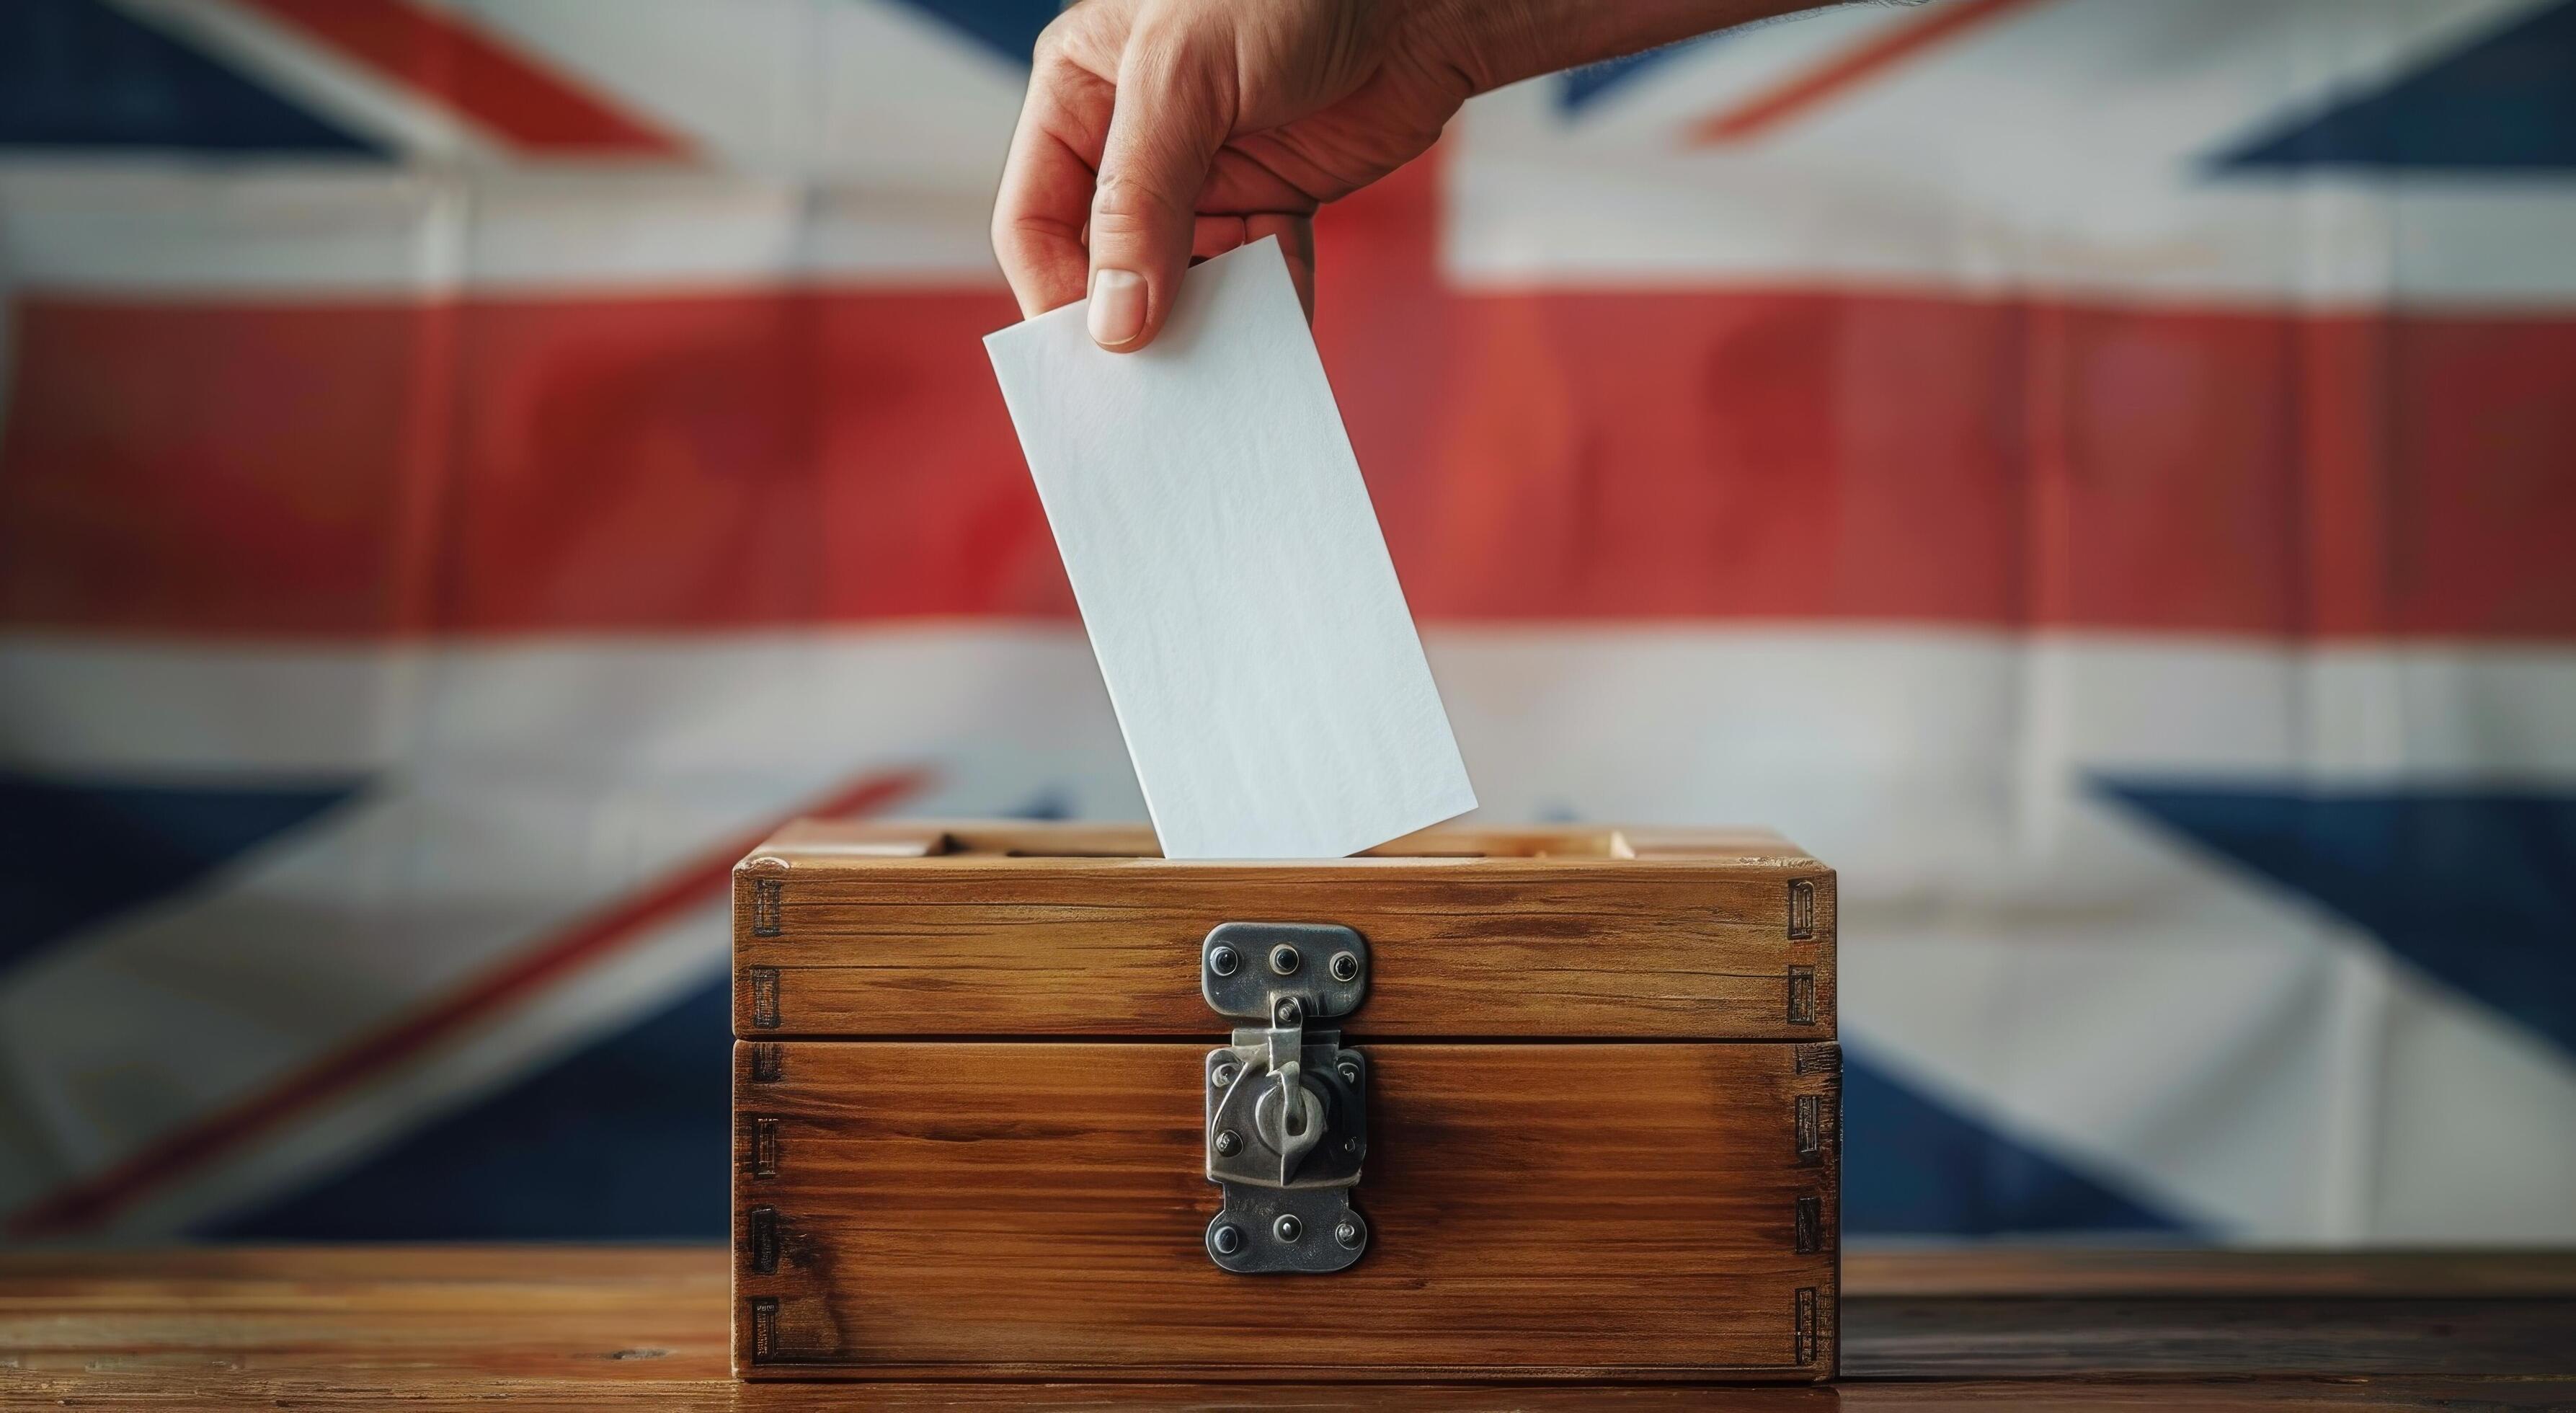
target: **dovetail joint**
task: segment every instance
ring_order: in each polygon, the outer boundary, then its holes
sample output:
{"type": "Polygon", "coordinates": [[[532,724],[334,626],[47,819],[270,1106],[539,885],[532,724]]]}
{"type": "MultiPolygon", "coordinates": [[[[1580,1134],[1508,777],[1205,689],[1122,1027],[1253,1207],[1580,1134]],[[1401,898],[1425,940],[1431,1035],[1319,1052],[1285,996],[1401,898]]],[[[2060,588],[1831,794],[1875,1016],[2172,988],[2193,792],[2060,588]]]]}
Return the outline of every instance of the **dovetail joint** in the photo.
{"type": "Polygon", "coordinates": [[[777,1271],[779,1248],[778,1223],[776,1208],[761,1205],[749,1213],[749,1269],[752,1274],[771,1275],[777,1271]]]}
{"type": "Polygon", "coordinates": [[[1802,1165],[1813,1165],[1822,1159],[1821,1095],[1799,1095],[1795,1102],[1795,1116],[1797,1155],[1802,1165]]]}
{"type": "Polygon", "coordinates": [[[756,1083],[774,1083],[782,1078],[784,1046],[775,1042],[754,1043],[750,1048],[750,1079],[756,1083]]]}
{"type": "Polygon", "coordinates": [[[752,936],[762,938],[773,938],[782,935],[782,912],[783,880],[774,878],[753,878],[752,883],[752,936]]]}
{"type": "Polygon", "coordinates": [[[750,1302],[751,1326],[751,1363],[769,1362],[776,1357],[777,1349],[776,1329],[779,1301],[774,1297],[755,1297],[750,1302]]]}
{"type": "Polygon", "coordinates": [[[1818,1290],[1812,1287],[1800,1287],[1795,1293],[1794,1334],[1794,1363],[1801,1365],[1813,1363],[1817,1356],[1818,1332],[1818,1290]]]}
{"type": "Polygon", "coordinates": [[[779,1169],[779,1120],[773,1117],[757,1117],[752,1120],[752,1172],[755,1177],[770,1178],[777,1176],[779,1169]]]}
{"type": "Polygon", "coordinates": [[[774,1029],[780,1025],[780,971],[773,967],[751,967],[747,973],[751,996],[751,1020],[755,1028],[774,1029]]]}
{"type": "Polygon", "coordinates": [[[1797,1198],[1795,1204],[1795,1252],[1802,1255],[1818,1253],[1822,1245],[1822,1227],[1821,1196],[1810,1195],[1797,1198]]]}
{"type": "Polygon", "coordinates": [[[1817,1022],[1815,973],[1813,967],[1794,966],[1787,969],[1787,1020],[1790,1024],[1811,1025],[1817,1022]]]}
{"type": "Polygon", "coordinates": [[[1815,937],[1815,909],[1816,893],[1814,880],[1796,879],[1788,882],[1788,919],[1787,938],[1792,941],[1811,940],[1815,937]]]}
{"type": "Polygon", "coordinates": [[[1798,1075],[1819,1074],[1838,1074],[1840,1070],[1840,1057],[1838,1047],[1830,1043],[1803,1043],[1794,1047],[1794,1069],[1798,1075]]]}

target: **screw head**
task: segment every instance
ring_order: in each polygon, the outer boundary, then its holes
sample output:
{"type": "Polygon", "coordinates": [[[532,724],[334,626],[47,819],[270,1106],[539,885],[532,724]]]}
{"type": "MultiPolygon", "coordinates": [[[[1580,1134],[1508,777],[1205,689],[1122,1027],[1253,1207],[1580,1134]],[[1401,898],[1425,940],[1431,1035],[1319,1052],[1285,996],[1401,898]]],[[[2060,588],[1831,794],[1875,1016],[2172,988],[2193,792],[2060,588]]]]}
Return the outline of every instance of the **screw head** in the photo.
{"type": "Polygon", "coordinates": [[[1219,1130],[1214,1140],[1215,1152],[1222,1157],[1231,1157],[1241,1150],[1241,1140],[1239,1134],[1231,1129],[1219,1130]]]}
{"type": "Polygon", "coordinates": [[[1355,1137],[1350,1137],[1343,1140],[1342,1151],[1347,1154],[1358,1154],[1361,1150],[1361,1144],[1359,1139],[1355,1137]]]}
{"type": "Polygon", "coordinates": [[[1208,955],[1208,966],[1214,974],[1221,977],[1234,975],[1240,964],[1240,954],[1230,945],[1220,945],[1211,949],[1208,955]]]}
{"type": "Polygon", "coordinates": [[[1301,1221],[1294,1215],[1281,1215],[1274,1225],[1274,1233],[1279,1241],[1293,1244],[1301,1239],[1303,1230],[1301,1221]]]}
{"type": "Polygon", "coordinates": [[[1344,1219],[1335,1226],[1334,1235],[1336,1242],[1346,1248],[1357,1247],[1363,1235],[1359,1226],[1354,1220],[1344,1219]]]}
{"type": "Polygon", "coordinates": [[[1282,999],[1277,1005],[1276,1012],[1277,1023],[1283,1026],[1300,1024],[1302,1017],[1302,1005],[1295,997],[1282,999]]]}
{"type": "Polygon", "coordinates": [[[1341,1077],[1346,1083],[1356,1086],[1360,1080],[1360,1073],[1358,1065],[1352,1062],[1344,1062],[1336,1066],[1341,1077]]]}
{"type": "Polygon", "coordinates": [[[1217,1226],[1211,1238],[1215,1250],[1221,1254],[1231,1255],[1240,1250],[1244,1240],[1242,1231],[1232,1224],[1217,1226]]]}
{"type": "Polygon", "coordinates": [[[1359,960],[1353,952],[1342,951],[1334,954],[1329,963],[1330,974],[1338,981],[1349,982],[1357,978],[1360,968],[1359,960]]]}
{"type": "Polygon", "coordinates": [[[1297,948],[1288,944],[1280,944],[1272,949],[1269,955],[1269,964],[1274,973],[1284,976],[1298,971],[1302,958],[1297,948]]]}
{"type": "Polygon", "coordinates": [[[1229,1061],[1218,1064],[1213,1071],[1211,1077],[1212,1084],[1219,1088],[1230,1088],[1238,1076],[1240,1068],[1237,1063],[1229,1061]]]}

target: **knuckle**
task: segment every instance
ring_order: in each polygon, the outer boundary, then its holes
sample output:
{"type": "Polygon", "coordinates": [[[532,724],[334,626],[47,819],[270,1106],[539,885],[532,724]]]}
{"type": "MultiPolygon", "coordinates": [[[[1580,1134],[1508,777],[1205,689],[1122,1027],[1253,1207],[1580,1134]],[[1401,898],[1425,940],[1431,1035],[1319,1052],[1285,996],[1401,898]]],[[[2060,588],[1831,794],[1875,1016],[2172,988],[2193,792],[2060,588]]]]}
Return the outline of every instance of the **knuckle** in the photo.
{"type": "Polygon", "coordinates": [[[1041,29],[1033,49],[1033,58],[1041,64],[1066,63],[1089,66],[1117,53],[1120,35],[1133,21],[1123,6],[1098,0],[1080,0],[1065,7],[1041,29]]]}
{"type": "Polygon", "coordinates": [[[1164,223],[1153,213],[1142,211],[1117,211],[1096,209],[1090,223],[1090,240],[1095,249],[1103,245],[1125,244],[1152,239],[1162,228],[1164,223]]]}
{"type": "Polygon", "coordinates": [[[1104,225],[1115,228],[1138,225],[1167,214],[1170,204],[1166,196],[1151,183],[1125,171],[1104,171],[1098,179],[1092,213],[1093,228],[1097,234],[1104,225]]]}
{"type": "Polygon", "coordinates": [[[997,211],[990,225],[989,235],[994,251],[1006,261],[1033,261],[1050,249],[1079,239],[1077,234],[1064,228],[1063,223],[1022,213],[997,211]]]}
{"type": "Polygon", "coordinates": [[[1072,40],[1069,26],[1072,21],[1072,12],[1068,11],[1060,14],[1040,31],[1033,46],[1032,57],[1035,64],[1042,66],[1062,60],[1067,56],[1072,40]]]}

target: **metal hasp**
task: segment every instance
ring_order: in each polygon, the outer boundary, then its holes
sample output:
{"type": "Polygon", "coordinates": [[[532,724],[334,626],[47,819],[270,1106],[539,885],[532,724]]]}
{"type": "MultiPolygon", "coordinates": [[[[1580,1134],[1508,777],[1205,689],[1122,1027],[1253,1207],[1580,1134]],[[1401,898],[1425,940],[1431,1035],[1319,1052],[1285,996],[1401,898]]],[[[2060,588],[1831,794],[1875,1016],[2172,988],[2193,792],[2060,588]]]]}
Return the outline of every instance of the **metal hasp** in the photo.
{"type": "Polygon", "coordinates": [[[1217,1267],[1240,1274],[1327,1273],[1350,1267],[1367,1248],[1369,1226],[1349,1202],[1367,1151],[1366,1112],[1367,1061],[1360,1052],[1341,1047],[1338,1031],[1308,1028],[1350,1015],[1366,996],[1370,963],[1366,940],[1350,928],[1325,924],[1229,922],[1212,929],[1201,946],[1202,994],[1217,1014],[1261,1023],[1234,1029],[1232,1043],[1205,1056],[1206,1176],[1223,1190],[1222,1207],[1206,1231],[1206,1249],[1217,1267]]]}

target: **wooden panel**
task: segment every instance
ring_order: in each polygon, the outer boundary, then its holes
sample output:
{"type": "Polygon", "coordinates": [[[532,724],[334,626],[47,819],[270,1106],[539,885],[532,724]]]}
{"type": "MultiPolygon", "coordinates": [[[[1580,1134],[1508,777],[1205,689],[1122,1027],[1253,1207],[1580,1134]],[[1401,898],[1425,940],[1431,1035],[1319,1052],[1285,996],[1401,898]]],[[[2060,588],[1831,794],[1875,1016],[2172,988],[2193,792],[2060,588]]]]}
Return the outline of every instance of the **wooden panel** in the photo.
{"type": "Polygon", "coordinates": [[[1829,1040],[1835,1027],[1835,875],[1779,840],[1744,832],[1494,831],[1420,835],[1406,845],[1459,853],[1281,864],[1171,862],[1121,853],[1150,843],[1131,828],[1025,825],[803,826],[756,852],[735,872],[736,1025],[739,1036],[1205,1036],[1221,1028],[1198,995],[1197,947],[1212,926],[1233,920],[1337,922],[1360,930],[1377,956],[1369,1002],[1344,1028],[1354,1036],[1829,1040]]]}
{"type": "Polygon", "coordinates": [[[2144,1297],[2250,1301],[2266,1299],[2542,1299],[2576,1302],[2576,1250],[2251,1251],[2185,1247],[2092,1248],[2052,1246],[2002,1247],[1984,1245],[1958,1248],[1849,1249],[1845,1258],[1845,1289],[1889,1297],[1936,1298],[1954,1305],[1962,1298],[2071,1297],[2098,1300],[2144,1297]]]}
{"type": "Polygon", "coordinates": [[[2319,1366],[2315,1349],[2333,1348],[2335,1372],[2353,1376],[2410,1373],[2469,1375],[2564,1366],[2576,1332],[2564,1303],[2485,1299],[2442,1300],[2281,1298],[2192,1300],[2187,1323],[2176,1318],[2183,1303],[2171,1298],[1890,1298],[1872,1307],[1873,1367],[1884,1377],[1972,1379],[2004,1358],[2031,1374],[2277,1376],[2319,1366]]]}
{"type": "Polygon", "coordinates": [[[1823,1378],[1834,1365],[1840,1053],[1830,1044],[1384,1045],[1371,1050],[1373,1151],[1355,1202],[1372,1225],[1371,1249],[1356,1267],[1327,1277],[1244,1278],[1216,1270],[1201,1245],[1218,1193],[1201,1175],[1202,1044],[795,1042],[736,1046],[736,1367],[747,1376],[1305,1378],[1328,1366],[1338,1378],[1823,1378]],[[1818,1096],[1823,1122],[1802,1153],[1796,1099],[1818,1096]],[[1796,1252],[1800,1199],[1817,1203],[1816,1251],[1796,1252]],[[1811,1291],[1813,1343],[1800,1361],[1800,1291],[1811,1291]]]}
{"type": "Polygon", "coordinates": [[[1831,1387],[1715,1390],[1668,1385],[1589,1386],[1352,1384],[1319,1367],[1282,1399],[1233,1384],[735,1383],[726,1368],[728,1255],[718,1248],[423,1247],[0,1249],[0,1407],[163,1409],[387,1408],[417,1413],[494,1407],[711,1413],[727,1410],[943,1410],[1005,1408],[1097,1413],[1130,1408],[1238,1413],[1248,1406],[1292,1406],[1301,1413],[1567,1413],[1598,1408],[1672,1410],[1835,1406],[1861,1409],[2576,1408],[2576,1252],[2363,1253],[2105,1252],[2080,1249],[1852,1252],[1846,1259],[1842,1382],[1831,1387]],[[2131,1299],[2143,1270],[2160,1296],[2149,1306],[2131,1299]],[[1985,1298],[1926,1296],[1956,1287],[1985,1298]],[[2015,1300],[2046,1295],[2045,1311],[2015,1300]]]}

